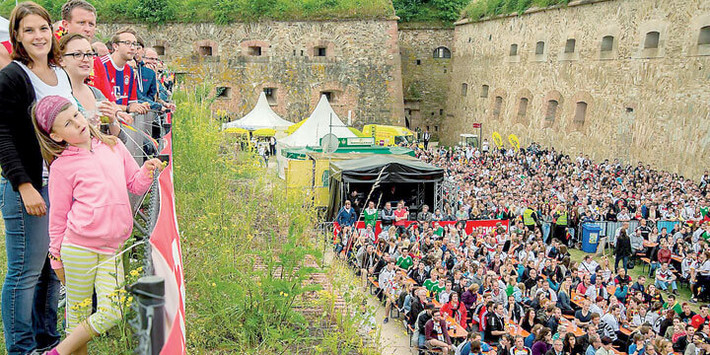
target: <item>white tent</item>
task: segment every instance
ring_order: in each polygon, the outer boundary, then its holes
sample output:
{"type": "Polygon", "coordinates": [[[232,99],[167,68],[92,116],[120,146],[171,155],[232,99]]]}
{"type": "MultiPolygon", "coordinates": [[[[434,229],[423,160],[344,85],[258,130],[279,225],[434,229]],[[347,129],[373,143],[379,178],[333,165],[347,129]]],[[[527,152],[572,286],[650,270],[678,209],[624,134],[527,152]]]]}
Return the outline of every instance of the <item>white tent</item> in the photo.
{"type": "Polygon", "coordinates": [[[329,133],[332,133],[339,138],[352,137],[356,137],[356,135],[350,131],[333,110],[328,101],[325,95],[322,95],[316,107],[308,119],[293,133],[280,141],[281,144],[292,147],[316,146],[320,146],[320,139],[329,133]]]}
{"type": "Polygon", "coordinates": [[[10,39],[9,34],[9,22],[6,18],[0,17],[0,42],[8,41],[10,39]]]}
{"type": "Polygon", "coordinates": [[[294,124],[291,122],[283,119],[276,114],[271,108],[264,92],[261,93],[258,100],[253,110],[243,117],[237,120],[223,124],[222,128],[241,128],[249,130],[254,130],[263,128],[280,129],[285,129],[294,124]]]}

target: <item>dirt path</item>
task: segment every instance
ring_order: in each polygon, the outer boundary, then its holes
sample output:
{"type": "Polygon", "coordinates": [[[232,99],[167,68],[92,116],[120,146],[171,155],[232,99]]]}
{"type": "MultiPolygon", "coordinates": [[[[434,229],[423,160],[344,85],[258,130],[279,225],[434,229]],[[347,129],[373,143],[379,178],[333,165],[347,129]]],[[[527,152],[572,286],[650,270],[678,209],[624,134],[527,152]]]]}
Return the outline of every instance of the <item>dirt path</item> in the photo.
{"type": "MultiPolygon", "coordinates": [[[[376,317],[374,321],[380,332],[380,348],[383,355],[408,355],[417,354],[409,345],[410,336],[406,333],[406,328],[403,323],[404,314],[400,314],[398,318],[390,318],[388,324],[383,324],[385,312],[385,308],[375,296],[370,295],[368,290],[361,289],[362,292],[368,295],[367,300],[369,308],[376,308],[376,317]]],[[[329,249],[324,256],[324,262],[329,265],[332,261],[333,254],[329,249]]]]}
{"type": "Polygon", "coordinates": [[[382,347],[382,354],[389,355],[410,355],[415,353],[409,345],[409,340],[410,338],[403,323],[403,319],[404,315],[400,315],[400,319],[394,318],[390,318],[387,324],[382,323],[385,313],[385,309],[376,297],[371,296],[367,298],[369,306],[377,308],[377,315],[376,320],[381,332],[380,343],[382,347]]]}

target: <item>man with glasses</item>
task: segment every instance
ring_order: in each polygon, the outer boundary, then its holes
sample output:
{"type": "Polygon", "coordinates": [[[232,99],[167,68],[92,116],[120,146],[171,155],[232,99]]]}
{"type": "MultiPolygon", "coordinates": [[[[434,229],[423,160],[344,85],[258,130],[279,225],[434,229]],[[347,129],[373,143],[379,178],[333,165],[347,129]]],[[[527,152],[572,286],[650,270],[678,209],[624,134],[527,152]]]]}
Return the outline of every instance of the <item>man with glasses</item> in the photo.
{"type": "Polygon", "coordinates": [[[160,60],[156,51],[154,48],[146,48],[144,57],[145,67],[149,68],[156,74],[155,89],[156,93],[154,94],[157,96],[149,96],[150,98],[155,97],[155,101],[162,105],[165,109],[169,110],[174,111],[176,107],[174,103],[164,101],[160,98],[159,91],[159,87],[158,82],[157,75],[162,72],[161,69],[162,61],[160,60]]]}
{"type": "Polygon", "coordinates": [[[141,37],[137,35],[137,41],[139,44],[136,50],[134,58],[136,65],[137,82],[138,86],[137,91],[138,102],[149,105],[150,109],[157,111],[162,111],[163,107],[160,103],[156,102],[155,98],[157,94],[157,85],[156,72],[147,65],[146,51],[144,48],[145,44],[141,37]]]}
{"type": "Polygon", "coordinates": [[[113,48],[113,52],[110,56],[100,57],[106,71],[108,80],[113,89],[117,104],[127,112],[134,112],[140,114],[148,113],[148,106],[138,103],[137,94],[137,84],[134,70],[126,63],[134,57],[138,43],[136,37],[136,32],[130,28],[126,28],[115,33],[111,39],[113,48]]]}

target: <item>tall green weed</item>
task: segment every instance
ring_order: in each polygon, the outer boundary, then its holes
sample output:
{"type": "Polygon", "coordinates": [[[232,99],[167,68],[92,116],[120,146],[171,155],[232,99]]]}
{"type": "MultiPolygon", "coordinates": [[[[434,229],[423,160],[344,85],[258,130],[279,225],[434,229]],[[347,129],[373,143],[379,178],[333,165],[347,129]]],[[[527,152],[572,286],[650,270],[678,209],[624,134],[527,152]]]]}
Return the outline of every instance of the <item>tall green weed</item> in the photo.
{"type": "Polygon", "coordinates": [[[354,340],[351,332],[319,332],[318,323],[314,324],[293,307],[318,307],[319,296],[313,301],[307,295],[322,294],[320,285],[307,281],[314,272],[323,272],[316,262],[322,258],[322,238],[316,236],[317,212],[295,197],[287,197],[283,182],[264,168],[258,158],[251,153],[237,151],[235,143],[218,131],[220,122],[212,116],[210,109],[211,98],[203,94],[209,91],[209,84],[202,84],[174,94],[178,107],[173,121],[174,173],[177,212],[181,228],[186,286],[187,340],[189,353],[282,353],[286,351],[313,353],[327,341],[351,344],[347,348],[359,352],[360,343],[354,340]]]}

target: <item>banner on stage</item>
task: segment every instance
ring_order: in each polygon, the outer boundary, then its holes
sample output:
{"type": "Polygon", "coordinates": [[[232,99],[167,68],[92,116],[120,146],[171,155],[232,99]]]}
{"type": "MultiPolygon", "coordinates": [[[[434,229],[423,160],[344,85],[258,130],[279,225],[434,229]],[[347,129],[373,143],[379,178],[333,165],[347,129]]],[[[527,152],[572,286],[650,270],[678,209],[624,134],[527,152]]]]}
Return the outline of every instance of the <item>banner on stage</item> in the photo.
{"type": "MultiPolygon", "coordinates": [[[[509,224],[509,220],[470,220],[465,222],[465,230],[467,234],[471,234],[474,229],[481,227],[484,229],[484,233],[488,233],[500,225],[507,231],[509,224]]],[[[433,223],[438,223],[440,226],[445,227],[449,225],[453,225],[462,222],[460,221],[439,221],[433,223]]],[[[377,221],[375,227],[375,233],[378,237],[382,230],[381,221],[377,221]]],[[[336,237],[340,231],[340,227],[336,221],[334,224],[334,233],[336,237]]],[[[356,223],[356,229],[361,229],[365,228],[364,220],[356,223]]],[[[405,227],[409,228],[412,224],[419,223],[415,221],[405,221],[405,227]]]]}

